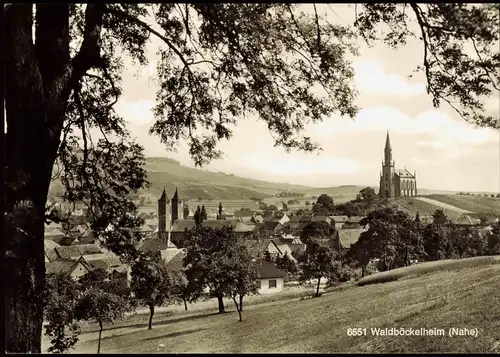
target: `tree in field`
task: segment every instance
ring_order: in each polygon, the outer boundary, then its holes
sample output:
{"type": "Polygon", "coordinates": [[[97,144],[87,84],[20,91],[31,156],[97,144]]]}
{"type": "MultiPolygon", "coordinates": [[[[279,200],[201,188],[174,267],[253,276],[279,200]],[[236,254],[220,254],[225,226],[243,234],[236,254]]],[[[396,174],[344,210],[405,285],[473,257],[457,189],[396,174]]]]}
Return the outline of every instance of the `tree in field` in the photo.
{"type": "Polygon", "coordinates": [[[132,267],[131,276],[131,288],[134,294],[134,297],[140,301],[149,308],[150,312],[148,327],[148,329],[152,329],[152,322],[156,306],[162,306],[168,302],[172,292],[171,282],[166,268],[166,264],[160,259],[153,259],[153,257],[147,257],[145,256],[138,259],[132,267]]]}
{"type": "Polygon", "coordinates": [[[201,212],[201,217],[202,221],[209,219],[207,217],[207,213],[204,205],[202,205],[201,212]]]}
{"type": "Polygon", "coordinates": [[[362,210],[359,203],[349,202],[345,202],[347,203],[343,203],[336,206],[335,209],[336,214],[345,215],[348,217],[359,216],[362,214],[362,210]]]}
{"type": "Polygon", "coordinates": [[[201,286],[195,281],[190,281],[183,272],[175,272],[170,274],[171,286],[171,293],[170,298],[179,303],[184,303],[185,311],[189,310],[187,304],[195,302],[199,299],[203,291],[201,286]]]}
{"type": "Polygon", "coordinates": [[[447,223],[448,223],[448,219],[443,210],[439,209],[436,209],[432,216],[433,218],[433,223],[437,225],[443,225],[447,223]]]}
{"type": "Polygon", "coordinates": [[[451,225],[448,229],[448,239],[453,248],[454,254],[459,258],[463,258],[470,257],[479,256],[483,255],[487,253],[487,239],[481,236],[477,230],[469,227],[462,227],[451,225]]]}
{"type": "Polygon", "coordinates": [[[220,229],[213,229],[209,227],[197,226],[189,232],[186,242],[186,256],[184,260],[185,273],[188,280],[195,282],[202,288],[209,287],[210,295],[218,299],[218,303],[219,313],[225,313],[223,297],[227,295],[230,288],[234,288],[234,277],[231,269],[237,264],[236,260],[240,251],[245,251],[241,248],[242,242],[234,234],[232,227],[224,227],[220,229]]]}
{"type": "Polygon", "coordinates": [[[225,265],[226,274],[229,279],[226,286],[225,295],[233,300],[239,315],[239,321],[242,322],[242,314],[244,297],[253,294],[257,294],[258,290],[257,280],[258,276],[257,266],[251,255],[239,239],[235,244],[231,244],[227,247],[230,248],[224,253],[226,258],[222,260],[225,265]]]}
{"type": "Polygon", "coordinates": [[[112,292],[107,291],[97,287],[92,286],[85,289],[78,298],[76,309],[76,315],[81,320],[91,321],[99,324],[99,331],[97,353],[100,353],[101,337],[102,335],[103,325],[107,323],[113,323],[117,320],[123,317],[128,310],[129,305],[126,299],[112,292]]]}
{"type": "Polygon", "coordinates": [[[371,207],[376,201],[377,200],[377,196],[374,189],[370,187],[367,187],[359,191],[360,196],[362,201],[367,208],[371,207]]]}
{"type": "Polygon", "coordinates": [[[5,103],[6,107],[5,174],[5,243],[8,286],[6,290],[6,352],[40,352],[43,311],[44,269],[43,242],[46,199],[52,177],[56,177],[64,187],[63,198],[70,202],[83,201],[91,207],[100,206],[100,212],[92,222],[92,230],[110,250],[131,260],[135,259],[134,229],[143,223],[134,213],[136,208],[129,195],[147,185],[142,148],[131,140],[124,121],[113,109],[121,94],[122,58],[127,56],[139,65],[146,65],[145,43],[153,36],[162,42],[157,69],[159,85],[151,132],[157,134],[170,150],[181,140],[187,140],[195,164],[200,165],[221,156],[216,143],[231,136],[230,126],[245,114],[254,113],[269,126],[277,145],[308,151],[318,149],[317,143],[302,134],[304,123],[320,121],[334,113],[354,117],[357,110],[354,104],[355,92],[351,84],[354,73],[346,55],[357,52],[350,40],[359,35],[371,42],[381,40],[394,48],[404,44],[409,37],[420,36],[424,50],[422,71],[427,78],[428,90],[436,107],[443,101],[454,107],[463,118],[481,126],[498,128],[498,120],[484,112],[484,98],[498,90],[498,5],[437,4],[361,4],[354,26],[334,25],[312,5],[310,13],[300,13],[298,4],[97,4],[15,3],[4,6],[5,28],[5,103]],[[389,24],[390,31],[382,36],[376,30],[381,23],[389,24]],[[418,23],[417,34],[407,25],[412,19],[418,23]],[[473,45],[471,56],[461,45],[473,45]],[[317,94],[316,87],[324,88],[324,93],[317,94]]]}
{"type": "Polygon", "coordinates": [[[327,216],[331,215],[335,213],[335,208],[333,200],[331,197],[325,194],[321,194],[317,199],[317,202],[313,204],[313,205],[312,209],[314,214],[318,216],[327,216]]]}
{"type": "Polygon", "coordinates": [[[428,224],[422,231],[424,246],[425,251],[428,258],[427,259],[431,261],[453,258],[455,256],[453,244],[449,239],[449,233],[444,226],[440,225],[432,224],[428,224]]]}
{"type": "Polygon", "coordinates": [[[189,206],[186,204],[184,204],[183,207],[183,215],[184,219],[187,219],[189,216],[189,206]]]}
{"type": "Polygon", "coordinates": [[[194,220],[196,225],[200,225],[203,221],[203,217],[200,206],[198,206],[194,214],[194,220]]]}
{"type": "Polygon", "coordinates": [[[310,202],[309,201],[305,201],[305,205],[308,206],[310,206],[310,202]]]}
{"type": "Polygon", "coordinates": [[[219,217],[222,217],[223,213],[223,207],[221,201],[219,204],[218,213],[219,217]]]}
{"type": "Polygon", "coordinates": [[[372,248],[370,243],[370,239],[372,236],[367,234],[363,235],[364,231],[359,239],[354,243],[350,247],[347,253],[347,261],[357,268],[361,268],[361,277],[364,277],[366,273],[366,268],[370,262],[373,258],[372,248]]]}
{"type": "Polygon", "coordinates": [[[319,291],[321,280],[323,278],[329,278],[335,275],[336,271],[340,268],[338,252],[333,249],[328,245],[321,242],[313,238],[311,238],[307,243],[305,252],[299,256],[300,280],[304,282],[309,281],[313,279],[317,279],[316,296],[320,296],[319,291]]]}
{"type": "Polygon", "coordinates": [[[47,323],[45,327],[45,334],[49,337],[51,345],[47,352],[59,353],[63,353],[70,349],[78,342],[78,338],[80,331],[80,326],[75,315],[75,309],[80,285],[71,278],[69,274],[65,273],[54,273],[47,276],[44,298],[44,318],[47,323]]]}
{"type": "Polygon", "coordinates": [[[328,238],[332,238],[335,232],[335,228],[331,226],[331,225],[324,221],[313,221],[315,222],[310,222],[305,225],[304,226],[300,235],[301,241],[306,244],[313,238],[320,238],[324,239],[328,238]]]}
{"type": "Polygon", "coordinates": [[[359,223],[364,227],[369,227],[366,231],[361,233],[358,243],[351,248],[354,250],[351,256],[361,260],[359,263],[361,267],[365,266],[371,259],[380,259],[380,270],[388,270],[404,266],[408,266],[413,259],[422,260],[425,256],[424,243],[421,235],[413,221],[405,212],[395,210],[390,207],[383,207],[369,213],[367,217],[363,218],[359,223]]]}

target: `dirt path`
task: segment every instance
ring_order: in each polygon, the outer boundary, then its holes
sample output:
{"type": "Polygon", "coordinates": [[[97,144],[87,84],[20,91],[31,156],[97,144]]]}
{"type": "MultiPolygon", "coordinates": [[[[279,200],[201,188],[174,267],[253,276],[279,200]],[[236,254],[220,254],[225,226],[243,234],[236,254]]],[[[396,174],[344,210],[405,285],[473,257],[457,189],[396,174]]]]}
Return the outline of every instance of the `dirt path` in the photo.
{"type": "Polygon", "coordinates": [[[448,210],[460,213],[471,213],[470,211],[464,210],[455,206],[451,205],[432,199],[425,197],[415,197],[415,198],[424,202],[426,202],[448,210]]]}

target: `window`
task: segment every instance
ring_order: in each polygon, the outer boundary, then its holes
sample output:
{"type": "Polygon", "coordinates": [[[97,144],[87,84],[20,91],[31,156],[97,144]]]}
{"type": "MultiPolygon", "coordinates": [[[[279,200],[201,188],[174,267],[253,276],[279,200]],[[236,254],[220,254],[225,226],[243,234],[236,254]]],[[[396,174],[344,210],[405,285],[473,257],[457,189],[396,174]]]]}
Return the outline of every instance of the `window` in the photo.
{"type": "Polygon", "coordinates": [[[276,288],[277,286],[277,282],[274,278],[273,280],[269,280],[269,286],[270,290],[272,288],[276,288]]]}

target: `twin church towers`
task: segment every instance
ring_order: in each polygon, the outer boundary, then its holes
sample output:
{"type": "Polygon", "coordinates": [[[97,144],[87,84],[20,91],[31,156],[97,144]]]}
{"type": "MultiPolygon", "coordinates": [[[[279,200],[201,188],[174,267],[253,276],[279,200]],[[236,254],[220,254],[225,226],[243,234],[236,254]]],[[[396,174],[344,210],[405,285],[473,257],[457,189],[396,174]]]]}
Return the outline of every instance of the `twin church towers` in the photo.
{"type": "Polygon", "coordinates": [[[170,231],[173,223],[180,220],[184,220],[184,209],[183,200],[179,196],[177,187],[170,203],[169,201],[164,187],[163,193],[158,201],[158,232],[166,232],[170,231]]]}

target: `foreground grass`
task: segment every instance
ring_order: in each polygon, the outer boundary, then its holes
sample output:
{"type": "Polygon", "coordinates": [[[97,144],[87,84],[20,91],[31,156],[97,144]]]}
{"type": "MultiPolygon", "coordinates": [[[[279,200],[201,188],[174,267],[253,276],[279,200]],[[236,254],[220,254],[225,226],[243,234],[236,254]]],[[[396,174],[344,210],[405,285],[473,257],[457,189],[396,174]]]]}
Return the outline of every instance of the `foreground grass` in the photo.
{"type": "MultiPolygon", "coordinates": [[[[443,271],[388,283],[360,287],[352,286],[334,290],[320,297],[302,300],[297,299],[250,306],[243,313],[243,322],[239,322],[235,311],[223,315],[198,313],[158,318],[152,331],[147,331],[145,325],[123,327],[104,332],[101,350],[107,353],[190,352],[373,352],[494,352],[499,340],[500,322],[500,264],[449,271],[443,271]],[[443,328],[447,332],[450,327],[478,328],[480,334],[476,337],[422,336],[372,336],[370,328],[443,328]],[[367,328],[367,336],[357,337],[347,337],[347,329],[354,327],[367,328]]],[[[97,334],[91,333],[75,347],[77,353],[95,353],[97,334]]]]}
{"type": "Polygon", "coordinates": [[[357,281],[357,285],[361,286],[395,281],[406,277],[423,274],[441,271],[453,270],[483,266],[494,264],[500,264],[500,256],[484,256],[461,259],[452,259],[428,262],[423,263],[406,267],[399,268],[388,271],[372,274],[357,281]]]}

